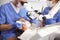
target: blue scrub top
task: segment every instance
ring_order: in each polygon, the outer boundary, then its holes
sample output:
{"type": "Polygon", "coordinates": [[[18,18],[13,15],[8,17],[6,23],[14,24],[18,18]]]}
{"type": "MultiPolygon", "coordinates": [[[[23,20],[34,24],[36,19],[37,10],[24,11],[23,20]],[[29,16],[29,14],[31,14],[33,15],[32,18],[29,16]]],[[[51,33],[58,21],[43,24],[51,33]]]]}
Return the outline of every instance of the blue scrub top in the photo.
{"type": "MultiPolygon", "coordinates": [[[[18,14],[17,14],[13,8],[10,3],[8,3],[6,4],[1,6],[0,9],[0,24],[11,24],[13,26],[11,27],[16,27],[15,23],[17,19],[22,18],[27,19],[25,20],[29,20],[30,19],[26,16],[27,10],[23,7],[22,7],[18,14]]],[[[1,31],[3,32],[0,34],[4,35],[2,36],[6,38],[10,37],[15,36],[14,31],[14,29],[10,29],[12,30],[1,31]]],[[[33,20],[32,20],[31,22],[37,22],[33,20]]]]}
{"type": "Polygon", "coordinates": [[[55,22],[60,22],[60,10],[58,10],[58,12],[54,15],[53,20],[57,21],[55,22]]]}
{"type": "Polygon", "coordinates": [[[43,10],[42,15],[44,15],[48,14],[49,10],[50,12],[50,7],[47,7],[43,10]]]}

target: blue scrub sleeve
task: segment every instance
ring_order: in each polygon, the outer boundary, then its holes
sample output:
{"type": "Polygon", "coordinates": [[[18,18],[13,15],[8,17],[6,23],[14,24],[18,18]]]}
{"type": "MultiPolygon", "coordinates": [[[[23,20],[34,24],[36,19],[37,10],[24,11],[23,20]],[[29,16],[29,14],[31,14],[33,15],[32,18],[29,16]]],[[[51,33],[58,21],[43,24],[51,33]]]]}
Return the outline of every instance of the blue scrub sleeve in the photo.
{"type": "Polygon", "coordinates": [[[54,15],[53,19],[57,22],[60,22],[60,10],[58,10],[58,12],[54,15]]]}
{"type": "Polygon", "coordinates": [[[25,16],[26,17],[22,17],[25,18],[27,21],[31,21],[30,22],[35,24],[37,20],[36,19],[36,18],[31,20],[29,17],[25,16]]]}
{"type": "Polygon", "coordinates": [[[46,7],[43,11],[42,14],[44,15],[48,14],[48,13],[50,9],[50,7],[46,7]]]}
{"type": "Polygon", "coordinates": [[[30,19],[30,18],[26,16],[24,17],[22,18],[25,18],[28,22],[30,19]]]}
{"type": "MultiPolygon", "coordinates": [[[[1,6],[0,9],[0,24],[5,24],[6,22],[6,14],[4,13],[6,13],[3,6],[1,6]]],[[[12,29],[17,27],[14,25],[16,24],[12,24],[13,28],[12,26],[12,29]]]]}
{"type": "MultiPolygon", "coordinates": [[[[6,22],[6,17],[5,12],[6,14],[4,7],[2,5],[0,8],[0,24],[5,24],[6,22]]],[[[15,34],[11,32],[7,31],[9,32],[6,32],[2,31],[1,34],[3,36],[3,40],[7,39],[6,40],[8,39],[6,38],[15,37],[15,34]]]]}
{"type": "Polygon", "coordinates": [[[21,8],[20,13],[20,17],[25,19],[28,20],[30,19],[27,17],[27,10],[25,8],[21,8]]]}
{"type": "Polygon", "coordinates": [[[44,25],[47,25],[52,24],[57,22],[53,19],[45,19],[44,21],[44,25]]]}
{"type": "Polygon", "coordinates": [[[37,20],[35,19],[29,20],[31,19],[27,17],[27,10],[24,8],[23,7],[20,11],[21,16],[20,14],[20,16],[25,19],[31,22],[32,23],[36,23],[37,20]]]}
{"type": "Polygon", "coordinates": [[[3,7],[0,7],[0,24],[4,24],[6,20],[6,18],[5,11],[3,7]]]}
{"type": "Polygon", "coordinates": [[[35,19],[37,18],[30,20],[30,22],[36,24],[37,20],[35,19]]]}

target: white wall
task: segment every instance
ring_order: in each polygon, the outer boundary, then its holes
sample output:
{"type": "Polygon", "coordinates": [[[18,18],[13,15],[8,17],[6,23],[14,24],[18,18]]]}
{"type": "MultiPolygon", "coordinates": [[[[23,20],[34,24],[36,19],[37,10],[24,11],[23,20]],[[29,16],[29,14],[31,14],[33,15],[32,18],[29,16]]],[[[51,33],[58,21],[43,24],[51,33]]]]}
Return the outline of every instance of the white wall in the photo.
{"type": "MultiPolygon", "coordinates": [[[[43,1],[46,1],[46,0],[28,0],[32,5],[34,7],[34,9],[42,11],[40,9],[41,9],[41,3],[43,3],[43,1]],[[40,3],[40,2],[42,2],[40,3]]],[[[0,5],[10,2],[11,0],[0,0],[0,5]]],[[[44,3],[45,4],[45,3],[44,3]]],[[[43,5],[43,4],[42,4],[43,5]]]]}
{"type": "Polygon", "coordinates": [[[34,2],[30,1],[30,2],[35,10],[39,10],[41,13],[43,11],[46,6],[47,8],[47,4],[46,0],[39,0],[41,1],[36,1],[34,2]]]}
{"type": "Polygon", "coordinates": [[[0,0],[0,5],[4,4],[11,1],[12,0],[0,0]]]}

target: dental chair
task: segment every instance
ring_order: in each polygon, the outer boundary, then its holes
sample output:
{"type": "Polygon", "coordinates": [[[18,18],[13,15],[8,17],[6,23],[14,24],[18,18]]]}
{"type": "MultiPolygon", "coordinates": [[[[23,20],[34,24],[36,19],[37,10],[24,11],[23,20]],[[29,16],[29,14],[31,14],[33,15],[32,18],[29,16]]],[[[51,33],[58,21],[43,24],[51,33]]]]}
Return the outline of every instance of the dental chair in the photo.
{"type": "Polygon", "coordinates": [[[31,29],[31,28],[25,31],[22,35],[18,36],[19,39],[24,40],[60,40],[60,23],[56,23],[54,24],[48,25],[42,28],[37,28],[31,29]]]}

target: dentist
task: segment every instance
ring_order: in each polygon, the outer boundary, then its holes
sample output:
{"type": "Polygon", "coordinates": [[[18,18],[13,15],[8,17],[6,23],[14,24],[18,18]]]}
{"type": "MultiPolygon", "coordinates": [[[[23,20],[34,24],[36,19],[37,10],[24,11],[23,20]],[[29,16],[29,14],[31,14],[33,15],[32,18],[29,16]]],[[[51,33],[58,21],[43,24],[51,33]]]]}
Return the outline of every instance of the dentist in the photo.
{"type": "Polygon", "coordinates": [[[37,21],[34,21],[35,19],[30,20],[26,15],[27,11],[26,8],[23,7],[24,3],[27,3],[27,0],[12,0],[11,2],[0,6],[0,26],[1,36],[3,36],[3,40],[17,40],[16,33],[15,34],[16,31],[15,30],[16,28],[24,30],[24,31],[28,29],[28,27],[22,22],[30,21],[28,22],[35,23],[37,21]],[[18,23],[16,23],[16,21],[21,21],[18,23]],[[20,23],[20,24],[19,25],[19,23],[20,23]]]}

